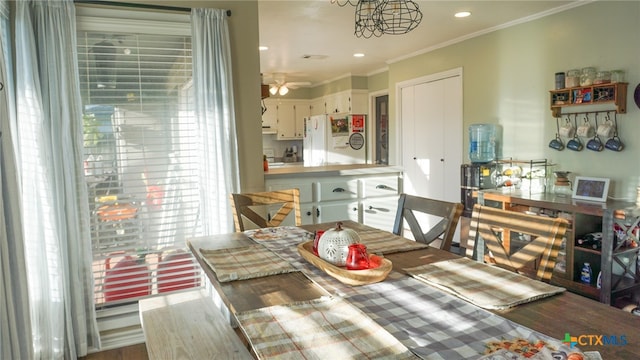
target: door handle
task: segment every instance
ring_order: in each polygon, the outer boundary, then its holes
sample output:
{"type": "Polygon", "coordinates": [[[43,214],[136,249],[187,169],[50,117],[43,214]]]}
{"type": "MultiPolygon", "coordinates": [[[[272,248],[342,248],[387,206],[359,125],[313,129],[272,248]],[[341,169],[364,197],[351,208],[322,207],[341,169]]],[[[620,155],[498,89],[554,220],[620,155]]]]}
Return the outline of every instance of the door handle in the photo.
{"type": "Polygon", "coordinates": [[[319,218],[320,217],[320,213],[319,209],[316,209],[316,217],[319,218]]]}
{"type": "Polygon", "coordinates": [[[347,191],[343,188],[337,187],[339,188],[335,188],[331,191],[334,192],[343,192],[347,191]]]}
{"type": "Polygon", "coordinates": [[[383,184],[380,184],[375,187],[377,189],[390,190],[392,189],[388,186],[383,184]]]}

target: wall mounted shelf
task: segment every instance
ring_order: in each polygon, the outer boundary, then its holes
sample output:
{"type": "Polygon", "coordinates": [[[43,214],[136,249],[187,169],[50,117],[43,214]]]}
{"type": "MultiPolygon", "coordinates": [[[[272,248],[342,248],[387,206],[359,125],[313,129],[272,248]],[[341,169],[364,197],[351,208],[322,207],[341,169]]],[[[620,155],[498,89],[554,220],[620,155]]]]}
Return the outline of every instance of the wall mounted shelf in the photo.
{"type": "Polygon", "coordinates": [[[575,106],[607,104],[611,104],[615,105],[615,111],[620,114],[626,113],[627,93],[628,83],[618,82],[620,83],[608,83],[589,86],[559,89],[550,91],[550,107],[553,115],[555,118],[562,116],[562,108],[566,107],[575,106]]]}

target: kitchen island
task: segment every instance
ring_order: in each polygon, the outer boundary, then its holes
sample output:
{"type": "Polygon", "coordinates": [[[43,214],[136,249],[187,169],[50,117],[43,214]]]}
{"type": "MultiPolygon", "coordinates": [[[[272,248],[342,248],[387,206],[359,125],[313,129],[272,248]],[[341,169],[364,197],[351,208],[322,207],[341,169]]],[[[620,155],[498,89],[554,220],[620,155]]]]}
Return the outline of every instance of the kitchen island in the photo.
{"type": "Polygon", "coordinates": [[[402,191],[402,168],[397,166],[366,164],[334,165],[307,167],[302,165],[285,163],[284,165],[270,167],[268,171],[264,173],[266,190],[271,191],[292,188],[300,189],[301,214],[303,224],[311,224],[348,219],[389,231],[392,229],[399,195],[402,191]]]}

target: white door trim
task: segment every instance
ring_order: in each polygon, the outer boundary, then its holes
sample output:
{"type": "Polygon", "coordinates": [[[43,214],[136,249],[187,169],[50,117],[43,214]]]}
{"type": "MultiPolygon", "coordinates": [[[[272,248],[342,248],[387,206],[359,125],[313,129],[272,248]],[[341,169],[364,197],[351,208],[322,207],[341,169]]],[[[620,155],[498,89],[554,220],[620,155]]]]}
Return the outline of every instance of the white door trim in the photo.
{"type": "MultiPolygon", "coordinates": [[[[396,83],[395,92],[396,96],[395,115],[396,132],[395,137],[396,150],[395,152],[395,161],[390,158],[389,163],[404,165],[402,162],[402,129],[402,89],[424,83],[442,80],[450,77],[460,76],[461,82],[461,92],[464,88],[463,77],[463,67],[459,67],[453,69],[408,80],[396,83]]],[[[459,97],[463,98],[462,92],[459,97]]],[[[462,117],[464,120],[464,115],[462,111],[462,117]]]]}

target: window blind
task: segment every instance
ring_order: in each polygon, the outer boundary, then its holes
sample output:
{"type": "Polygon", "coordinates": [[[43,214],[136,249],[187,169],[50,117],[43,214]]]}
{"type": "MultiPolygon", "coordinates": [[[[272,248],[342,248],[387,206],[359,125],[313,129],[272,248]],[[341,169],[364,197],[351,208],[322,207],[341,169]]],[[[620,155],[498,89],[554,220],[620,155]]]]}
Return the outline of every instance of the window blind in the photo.
{"type": "Polygon", "coordinates": [[[146,296],[193,287],[201,286],[201,271],[186,248],[186,238],[201,235],[201,224],[199,220],[198,147],[196,123],[193,114],[191,51],[190,35],[154,35],[155,29],[151,25],[148,33],[107,32],[98,30],[84,31],[79,27],[77,52],[84,112],[84,169],[91,213],[91,237],[96,306],[100,308],[132,302],[146,296]]]}

